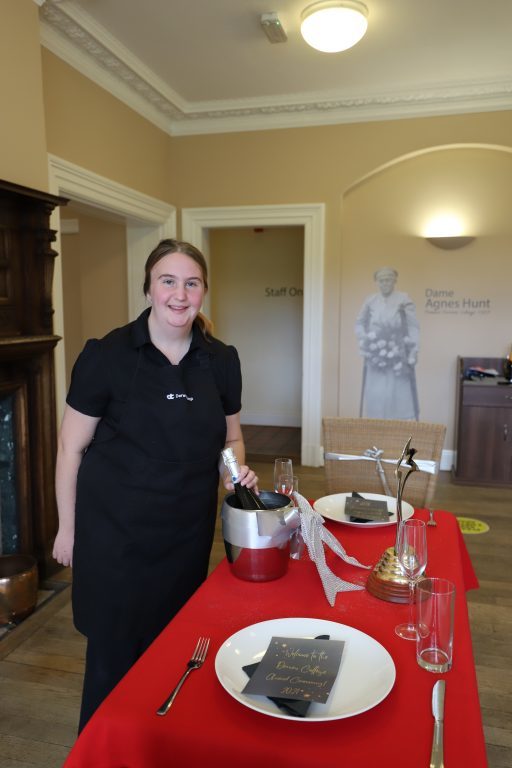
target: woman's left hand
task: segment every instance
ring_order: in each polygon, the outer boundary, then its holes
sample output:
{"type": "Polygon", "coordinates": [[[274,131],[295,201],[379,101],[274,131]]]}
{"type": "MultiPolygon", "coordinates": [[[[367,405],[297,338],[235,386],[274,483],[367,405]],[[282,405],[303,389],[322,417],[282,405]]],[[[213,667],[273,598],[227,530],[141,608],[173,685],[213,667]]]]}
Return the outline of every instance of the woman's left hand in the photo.
{"type": "MultiPolygon", "coordinates": [[[[253,470],[252,470],[246,465],[240,465],[240,481],[242,485],[252,488],[257,494],[258,490],[258,477],[253,470]]],[[[230,476],[226,475],[223,480],[225,488],[230,491],[232,491],[234,487],[230,476]]]]}

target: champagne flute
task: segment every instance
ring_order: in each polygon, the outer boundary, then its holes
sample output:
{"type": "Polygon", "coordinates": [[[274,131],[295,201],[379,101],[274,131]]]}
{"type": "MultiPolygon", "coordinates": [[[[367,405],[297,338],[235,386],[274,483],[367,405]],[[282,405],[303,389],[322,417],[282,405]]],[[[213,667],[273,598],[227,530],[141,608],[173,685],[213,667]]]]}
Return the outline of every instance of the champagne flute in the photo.
{"type": "Polygon", "coordinates": [[[274,490],[278,493],[283,493],[286,495],[290,495],[293,490],[293,464],[291,459],[287,458],[276,458],[274,464],[274,490]]]}
{"type": "Polygon", "coordinates": [[[409,586],[409,622],[397,625],[395,629],[396,634],[404,639],[416,640],[417,633],[414,616],[415,587],[426,568],[427,558],[426,526],[424,521],[411,518],[401,523],[399,528],[397,548],[397,556],[404,574],[407,578],[409,586]]]}
{"type": "Polygon", "coordinates": [[[291,498],[294,490],[294,484],[292,475],[284,474],[280,474],[277,479],[275,486],[276,492],[282,494],[291,498]]]}

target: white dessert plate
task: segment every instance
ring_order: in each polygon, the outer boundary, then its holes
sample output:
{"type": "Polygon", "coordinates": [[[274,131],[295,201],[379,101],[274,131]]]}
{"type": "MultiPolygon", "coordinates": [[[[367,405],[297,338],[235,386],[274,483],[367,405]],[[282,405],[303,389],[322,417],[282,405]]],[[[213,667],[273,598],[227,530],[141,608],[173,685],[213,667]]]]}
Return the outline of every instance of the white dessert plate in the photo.
{"type": "MultiPolygon", "coordinates": [[[[314,503],[314,509],[324,517],[337,522],[347,525],[365,528],[388,526],[396,524],[397,519],[396,508],[397,503],[395,498],[388,496],[379,494],[363,492],[359,494],[366,499],[371,500],[384,500],[387,502],[388,512],[392,513],[387,520],[375,520],[367,522],[359,522],[351,521],[349,515],[345,515],[345,505],[346,499],[351,497],[352,493],[342,493],[334,494],[319,498],[314,503]]],[[[402,500],[402,512],[403,520],[410,518],[414,513],[414,508],[406,502],[402,500]]]]}
{"type": "Polygon", "coordinates": [[[235,633],[222,644],[215,658],[215,669],[219,682],[232,697],[245,706],[256,711],[273,717],[304,722],[314,722],[341,719],[365,712],[380,703],[390,692],[395,682],[396,672],[394,662],[387,650],[373,638],[350,626],[321,619],[305,618],[284,618],[265,621],[250,626],[235,633]],[[312,703],[305,718],[295,717],[281,711],[271,700],[264,696],[246,695],[241,693],[249,678],[241,667],[261,661],[273,636],[300,638],[313,638],[320,635],[328,635],[330,639],[345,641],[341,664],[334,686],[326,704],[312,703]]]}

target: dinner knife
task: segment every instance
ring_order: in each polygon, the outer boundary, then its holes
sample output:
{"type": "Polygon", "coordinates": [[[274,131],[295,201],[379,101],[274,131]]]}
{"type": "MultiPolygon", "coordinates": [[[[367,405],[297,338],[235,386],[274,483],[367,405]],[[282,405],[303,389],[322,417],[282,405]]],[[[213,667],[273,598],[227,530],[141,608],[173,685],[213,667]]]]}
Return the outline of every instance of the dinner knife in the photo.
{"type": "Polygon", "coordinates": [[[443,743],[444,697],[445,699],[445,680],[439,680],[434,684],[432,696],[432,711],[435,721],[434,726],[430,764],[430,768],[444,768],[443,743]]]}

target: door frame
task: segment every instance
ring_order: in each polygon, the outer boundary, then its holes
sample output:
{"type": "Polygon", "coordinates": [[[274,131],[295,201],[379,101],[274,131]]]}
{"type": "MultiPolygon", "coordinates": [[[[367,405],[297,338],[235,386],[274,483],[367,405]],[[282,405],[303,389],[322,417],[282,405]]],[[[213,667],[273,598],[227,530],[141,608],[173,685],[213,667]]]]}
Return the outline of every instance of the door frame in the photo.
{"type": "MultiPolygon", "coordinates": [[[[83,203],[105,212],[122,216],[126,221],[127,253],[128,300],[129,320],[134,319],[145,306],[142,290],[143,268],[149,253],[162,238],[176,237],[176,208],[165,202],[142,193],[49,153],[49,190],[52,194],[68,197],[71,201],[83,203]]],[[[55,348],[55,375],[57,416],[59,423],[64,410],[66,393],[65,348],[62,273],[62,259],[56,258],[53,282],[54,332],[62,338],[55,348]]],[[[51,226],[56,234],[56,251],[61,254],[60,234],[62,230],[60,210],[57,206],[51,214],[51,226]]]]}
{"type": "MultiPolygon", "coordinates": [[[[182,238],[198,247],[209,260],[209,230],[217,228],[276,226],[302,226],[304,230],[304,265],[303,334],[302,419],[301,464],[305,466],[321,466],[323,462],[321,439],[322,395],[322,373],[325,225],[325,204],[314,204],[187,208],[181,210],[182,238]]],[[[206,312],[209,306],[205,303],[206,312]]]]}

